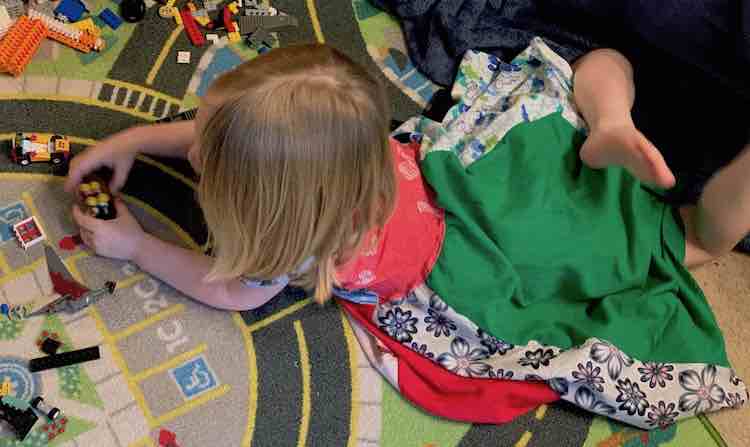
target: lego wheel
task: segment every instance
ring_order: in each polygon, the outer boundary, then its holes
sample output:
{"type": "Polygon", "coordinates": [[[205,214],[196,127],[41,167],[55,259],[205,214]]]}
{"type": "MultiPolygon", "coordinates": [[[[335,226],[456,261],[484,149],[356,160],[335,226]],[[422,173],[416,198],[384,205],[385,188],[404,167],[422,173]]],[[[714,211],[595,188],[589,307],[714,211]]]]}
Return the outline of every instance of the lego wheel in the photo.
{"type": "Polygon", "coordinates": [[[28,157],[23,157],[25,158],[20,159],[19,163],[23,166],[27,166],[30,165],[30,161],[28,157]]]}
{"type": "Polygon", "coordinates": [[[63,158],[61,157],[52,157],[51,161],[53,165],[58,165],[62,164],[63,160],[63,158]]]}

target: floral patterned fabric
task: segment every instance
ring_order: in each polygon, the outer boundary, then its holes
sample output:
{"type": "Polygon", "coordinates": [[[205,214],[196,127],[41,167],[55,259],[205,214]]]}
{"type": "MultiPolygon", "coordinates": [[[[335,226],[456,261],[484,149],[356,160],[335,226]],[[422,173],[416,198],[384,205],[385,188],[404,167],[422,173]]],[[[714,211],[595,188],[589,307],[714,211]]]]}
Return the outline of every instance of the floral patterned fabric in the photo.
{"type": "Polygon", "coordinates": [[[373,316],[380,329],[396,340],[457,375],[477,378],[531,381],[544,381],[564,399],[584,409],[646,429],[666,426],[681,418],[726,408],[739,408],[748,400],[748,389],[732,369],[713,365],[647,362],[632,358],[605,340],[592,338],[582,345],[566,350],[533,342],[519,347],[488,334],[465,317],[457,313],[424,284],[401,300],[378,306],[373,316]]]}
{"type": "MultiPolygon", "coordinates": [[[[445,240],[443,251],[428,279],[395,299],[372,306],[372,322],[387,336],[433,363],[437,367],[461,377],[498,381],[545,382],[563,398],[584,409],[646,429],[667,426],[678,419],[723,408],[742,406],[748,399],[747,387],[726,364],[722,341],[715,322],[699,290],[685,301],[695,310],[700,308],[702,327],[689,325],[690,315],[680,322],[681,330],[685,328],[696,334],[708,328],[698,350],[685,353],[699,361],[668,362],[657,355],[633,355],[639,350],[623,346],[636,346],[651,335],[622,330],[616,343],[610,337],[589,336],[579,318],[568,325],[572,343],[540,343],[541,338],[503,338],[510,324],[509,317],[490,305],[471,317],[462,309],[457,309],[456,297],[468,301],[487,300],[488,293],[472,293],[462,296],[437,292],[433,276],[446,250],[445,240]],[[488,313],[493,314],[495,326],[490,330],[479,322],[488,313]],[[702,355],[712,340],[716,342],[713,357],[702,355]]],[[[496,150],[513,151],[515,147],[499,144],[504,137],[522,125],[552,119],[550,128],[563,129],[559,121],[583,135],[586,131],[585,124],[575,109],[572,98],[572,71],[565,61],[555,54],[539,39],[535,39],[527,50],[511,63],[505,64],[493,56],[473,51],[466,54],[452,91],[457,103],[440,124],[421,117],[408,121],[396,132],[410,132],[414,142],[420,142],[421,169],[433,188],[435,176],[426,161],[442,151],[469,171],[478,160],[484,160],[496,150]]],[[[673,220],[667,234],[658,229],[639,242],[649,247],[661,244],[660,237],[670,239],[661,249],[660,271],[679,278],[677,287],[697,287],[683,275],[679,250],[675,248],[680,231],[673,220]]],[[[468,272],[469,277],[452,275],[450,270],[441,286],[477,282],[483,273],[468,272]]],[[[661,204],[646,204],[650,211],[649,219],[670,221],[661,204]]],[[[528,316],[533,326],[556,331],[555,324],[545,324],[547,314],[528,316]]],[[[455,193],[454,199],[473,204],[479,198],[455,193]]],[[[539,305],[538,297],[529,293],[530,298],[520,307],[539,305]]],[[[641,194],[640,186],[627,179],[631,194],[641,194]]],[[[689,345],[689,340],[677,340],[672,332],[671,342],[689,345]]],[[[451,170],[446,170],[445,181],[455,181],[451,170]]],[[[440,206],[443,191],[437,189],[437,202],[440,206]]],[[[537,275],[536,279],[540,284],[550,279],[537,275]]],[[[585,306],[582,296],[574,306],[585,306]]],[[[575,138],[566,134],[563,140],[572,142],[575,138]]],[[[660,343],[661,354],[670,350],[660,343]]],[[[351,281],[358,277],[356,270],[351,273],[351,281]]],[[[452,229],[448,221],[445,239],[452,229]]],[[[449,209],[447,219],[456,219],[449,209]]],[[[478,175],[478,168],[466,176],[478,175]]],[[[622,178],[615,172],[615,182],[622,178]]],[[[470,242],[462,246],[471,250],[470,242]]],[[[518,279],[510,276],[509,284],[518,279]]],[[[501,277],[499,287],[505,287],[501,277]]]]}

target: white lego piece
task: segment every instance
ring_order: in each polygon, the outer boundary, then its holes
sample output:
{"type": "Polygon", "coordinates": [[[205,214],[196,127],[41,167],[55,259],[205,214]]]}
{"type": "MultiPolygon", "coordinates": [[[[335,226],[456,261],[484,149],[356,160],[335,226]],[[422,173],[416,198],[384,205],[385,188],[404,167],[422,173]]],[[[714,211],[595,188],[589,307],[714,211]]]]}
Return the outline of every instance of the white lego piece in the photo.
{"type": "Polygon", "coordinates": [[[219,35],[217,34],[207,33],[209,34],[206,34],[205,38],[213,44],[217,43],[219,40],[219,35]]]}
{"type": "Polygon", "coordinates": [[[12,25],[14,22],[9,15],[5,6],[0,5],[0,38],[4,35],[12,25]]]}
{"type": "Polygon", "coordinates": [[[189,64],[191,59],[191,53],[188,51],[178,51],[177,56],[177,62],[180,64],[189,64]]]}

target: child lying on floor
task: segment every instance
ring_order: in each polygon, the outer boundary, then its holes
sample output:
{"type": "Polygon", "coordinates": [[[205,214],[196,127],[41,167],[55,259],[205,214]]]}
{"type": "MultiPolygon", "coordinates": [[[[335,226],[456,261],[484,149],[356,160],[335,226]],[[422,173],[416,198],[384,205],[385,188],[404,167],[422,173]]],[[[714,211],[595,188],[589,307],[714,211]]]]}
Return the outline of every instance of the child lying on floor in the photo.
{"type": "MultiPolygon", "coordinates": [[[[200,176],[198,196],[215,249],[213,257],[185,249],[146,234],[121,202],[116,202],[118,219],[103,222],[72,209],[84,242],[99,255],[131,261],[196,300],[221,309],[250,310],[272,299],[288,282],[312,288],[320,304],[335,296],[379,306],[381,330],[404,344],[416,337],[418,328],[390,305],[424,286],[432,292],[428,305],[437,313],[454,312],[511,346],[538,342],[554,348],[527,355],[517,363],[540,374],[558,354],[593,339],[602,340],[590,357],[608,367],[608,381],[590,376],[577,386],[611,397],[625,417],[645,417],[650,405],[636,383],[618,381],[636,359],[727,366],[722,337],[703,294],[686,270],[728,252],[750,228],[750,154],[747,150],[712,179],[696,207],[673,210],[639,182],[670,188],[676,181],[657,149],[635,128],[629,112],[634,98],[631,65],[614,50],[596,50],[576,62],[574,82],[568,66],[538,40],[523,63],[505,64],[480,53],[472,53],[482,67],[460,73],[454,92],[465,97],[434,133],[425,132],[421,144],[404,145],[388,138],[388,101],[380,82],[342,54],[324,44],[275,49],[219,77],[202,100],[195,121],[136,127],[111,136],[73,159],[65,188],[73,192],[83,176],[104,165],[114,169],[113,192],[123,187],[137,152],[187,158],[200,176]],[[588,138],[579,127],[578,111],[587,122],[588,138]],[[516,122],[501,133],[495,125],[516,122]],[[441,136],[460,135],[451,145],[441,136]],[[720,198],[739,197],[733,206],[720,198]]],[[[680,378],[682,386],[696,395],[665,402],[666,420],[680,414],[708,411],[728,405],[713,384],[740,381],[723,368],[680,378]]],[[[614,405],[596,406],[592,397],[575,403],[614,417],[614,405]]],[[[492,377],[483,365],[467,373],[492,377]]],[[[498,353],[488,348],[476,354],[486,359],[498,353]]],[[[654,384],[674,378],[665,371],[654,384]]]]}

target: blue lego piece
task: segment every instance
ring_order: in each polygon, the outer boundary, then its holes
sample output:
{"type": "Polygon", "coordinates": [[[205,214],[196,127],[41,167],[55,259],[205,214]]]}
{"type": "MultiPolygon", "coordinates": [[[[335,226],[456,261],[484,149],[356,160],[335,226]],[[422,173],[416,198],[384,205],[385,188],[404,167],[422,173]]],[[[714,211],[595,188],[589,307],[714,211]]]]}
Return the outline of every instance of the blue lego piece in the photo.
{"type": "Polygon", "coordinates": [[[54,12],[56,16],[62,16],[66,17],[70,22],[74,22],[80,20],[84,13],[88,11],[88,10],[83,2],[79,0],[61,0],[57,7],[55,8],[54,12]]]}
{"type": "Polygon", "coordinates": [[[0,304],[0,315],[8,315],[9,313],[9,307],[7,304],[3,303],[4,304],[0,304]]]}
{"type": "Polygon", "coordinates": [[[123,21],[118,15],[113,12],[108,8],[106,8],[100,12],[99,17],[108,25],[113,29],[117,29],[123,22],[123,21]]]}

